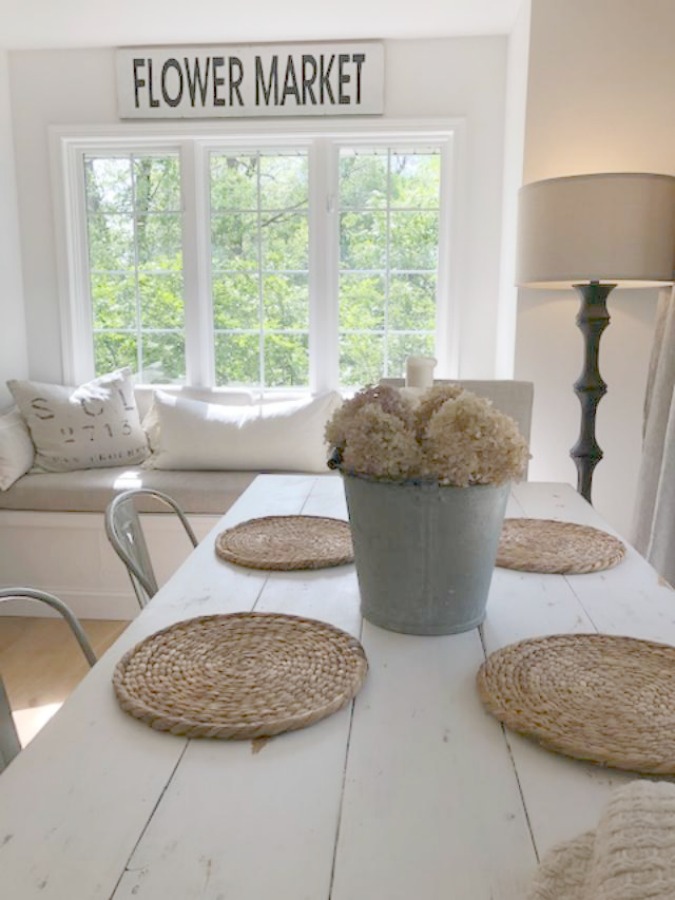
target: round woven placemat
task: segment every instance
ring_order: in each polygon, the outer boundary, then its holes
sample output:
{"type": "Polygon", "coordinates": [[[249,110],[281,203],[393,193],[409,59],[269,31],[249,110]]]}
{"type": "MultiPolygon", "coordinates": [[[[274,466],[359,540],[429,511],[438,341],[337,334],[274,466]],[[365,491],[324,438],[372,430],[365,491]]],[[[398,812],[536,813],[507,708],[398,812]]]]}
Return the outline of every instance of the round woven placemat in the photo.
{"type": "Polygon", "coordinates": [[[359,691],[367,671],[367,661],[361,644],[353,637],[329,624],[301,617],[268,613],[242,613],[198,617],[176,623],[146,638],[119,660],[113,675],[114,690],[122,709],[156,729],[190,737],[242,739],[266,737],[308,726],[342,708],[359,691]]]}
{"type": "Polygon", "coordinates": [[[504,521],[495,565],[505,568],[548,574],[581,574],[599,571],[610,568],[622,560],[626,552],[624,544],[616,538],[596,528],[572,523],[545,519],[509,518],[504,521]]]}
{"type": "Polygon", "coordinates": [[[216,553],[222,559],[246,567],[267,570],[291,570],[314,569],[342,565],[353,561],[353,548],[349,523],[339,519],[305,515],[260,517],[243,522],[217,535],[215,545],[216,553]]]}
{"type": "Polygon", "coordinates": [[[645,774],[675,775],[675,647],[631,638],[592,634],[565,634],[523,641],[492,653],[478,671],[477,684],[482,702],[492,714],[511,729],[535,739],[544,747],[569,756],[607,766],[645,774]]]}

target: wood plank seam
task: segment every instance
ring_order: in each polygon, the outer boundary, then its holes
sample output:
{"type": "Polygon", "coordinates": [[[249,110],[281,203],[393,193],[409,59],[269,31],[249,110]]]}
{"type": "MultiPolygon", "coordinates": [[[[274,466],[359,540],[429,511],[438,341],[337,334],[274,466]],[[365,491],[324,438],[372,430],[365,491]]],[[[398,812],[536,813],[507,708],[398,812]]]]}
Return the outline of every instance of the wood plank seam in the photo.
{"type": "MultiPolygon", "coordinates": [[[[338,851],[341,827],[343,806],[345,797],[345,790],[354,717],[356,704],[360,698],[358,693],[351,703],[350,718],[344,757],[342,782],[333,850],[328,896],[327,900],[331,900],[333,893],[334,878],[336,870],[337,856],[338,851]]],[[[363,629],[364,625],[363,618],[361,618],[358,639],[363,644],[363,629]]]]}
{"type": "MultiPolygon", "coordinates": [[[[540,861],[540,856],[533,829],[528,812],[523,790],[516,763],[504,724],[499,724],[504,742],[515,777],[521,804],[530,838],[537,863],[538,865],[540,861]]],[[[488,653],[483,631],[483,627],[481,624],[478,628],[479,636],[483,651],[484,657],[487,660],[488,653]]]]}
{"type": "Polygon", "coordinates": [[[156,813],[159,808],[166,793],[172,783],[181,762],[191,741],[186,739],[182,750],[178,757],[171,773],[159,795],[156,800],[145,824],[140,832],[116,883],[110,896],[111,900],[113,899],[126,873],[132,871],[130,867],[131,861],[148,829],[153,821],[156,813]]]}

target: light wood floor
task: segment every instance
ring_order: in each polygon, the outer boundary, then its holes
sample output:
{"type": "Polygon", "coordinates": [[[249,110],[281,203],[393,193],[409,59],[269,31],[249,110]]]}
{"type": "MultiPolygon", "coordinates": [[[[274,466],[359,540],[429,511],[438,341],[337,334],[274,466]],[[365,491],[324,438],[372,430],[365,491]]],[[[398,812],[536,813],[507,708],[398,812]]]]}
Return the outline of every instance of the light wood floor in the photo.
{"type": "MultiPolygon", "coordinates": [[[[55,618],[0,616],[0,670],[10,702],[21,742],[24,747],[55,712],[90,669],[77,643],[65,622],[55,618]]],[[[127,621],[82,620],[82,624],[97,656],[101,656],[127,626],[127,621]]]]}

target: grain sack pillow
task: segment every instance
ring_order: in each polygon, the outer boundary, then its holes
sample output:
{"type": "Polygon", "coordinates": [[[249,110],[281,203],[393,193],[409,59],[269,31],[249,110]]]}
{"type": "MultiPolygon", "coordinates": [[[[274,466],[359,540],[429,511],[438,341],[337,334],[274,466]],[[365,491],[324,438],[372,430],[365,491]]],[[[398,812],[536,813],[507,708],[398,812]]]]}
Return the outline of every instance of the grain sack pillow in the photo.
{"type": "Polygon", "coordinates": [[[129,369],[124,369],[95,379],[78,387],[19,380],[12,380],[7,383],[30,433],[35,449],[35,463],[32,471],[63,472],[85,469],[132,465],[143,461],[148,454],[147,440],[139,419],[129,369]]]}
{"type": "Polygon", "coordinates": [[[171,395],[158,390],[155,395],[154,402],[159,428],[158,446],[147,465],[160,469],[233,470],[327,472],[328,450],[324,437],[325,423],[342,401],[340,393],[330,392],[311,398],[295,401],[273,402],[248,406],[223,406],[171,395]]]}
{"type": "Polygon", "coordinates": [[[13,410],[0,416],[0,490],[5,491],[20,477],[30,470],[34,462],[35,450],[28,429],[18,410],[13,410]]]}

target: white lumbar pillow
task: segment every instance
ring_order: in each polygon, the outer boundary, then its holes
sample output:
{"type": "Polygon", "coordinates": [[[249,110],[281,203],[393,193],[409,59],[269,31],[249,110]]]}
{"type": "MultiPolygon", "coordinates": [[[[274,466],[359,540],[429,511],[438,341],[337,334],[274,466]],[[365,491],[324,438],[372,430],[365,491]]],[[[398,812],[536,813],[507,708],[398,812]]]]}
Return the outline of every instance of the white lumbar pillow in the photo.
{"type": "Polygon", "coordinates": [[[0,490],[7,490],[16,480],[29,471],[34,462],[35,450],[28,429],[18,410],[13,410],[0,416],[0,490]]]}
{"type": "Polygon", "coordinates": [[[342,402],[340,393],[330,392],[308,399],[260,404],[252,406],[223,406],[170,395],[158,390],[153,398],[159,426],[158,448],[147,464],[160,469],[231,470],[267,470],[325,472],[328,451],[324,436],[326,422],[342,402]]]}
{"type": "Polygon", "coordinates": [[[63,472],[84,469],[130,465],[142,462],[148,455],[147,440],[139,419],[129,370],[125,369],[102,376],[78,387],[71,387],[39,382],[12,380],[7,383],[30,433],[36,450],[34,467],[36,471],[63,472]]]}
{"type": "MultiPolygon", "coordinates": [[[[162,391],[165,395],[176,396],[224,406],[234,406],[251,405],[255,402],[251,391],[214,388],[196,388],[181,386],[173,390],[162,391]]],[[[141,389],[143,393],[151,392],[152,396],[149,408],[141,420],[151,450],[156,451],[159,445],[159,423],[157,409],[154,403],[154,395],[157,389],[152,387],[141,389]]],[[[137,404],[139,401],[139,390],[137,387],[135,393],[137,404]]]]}

